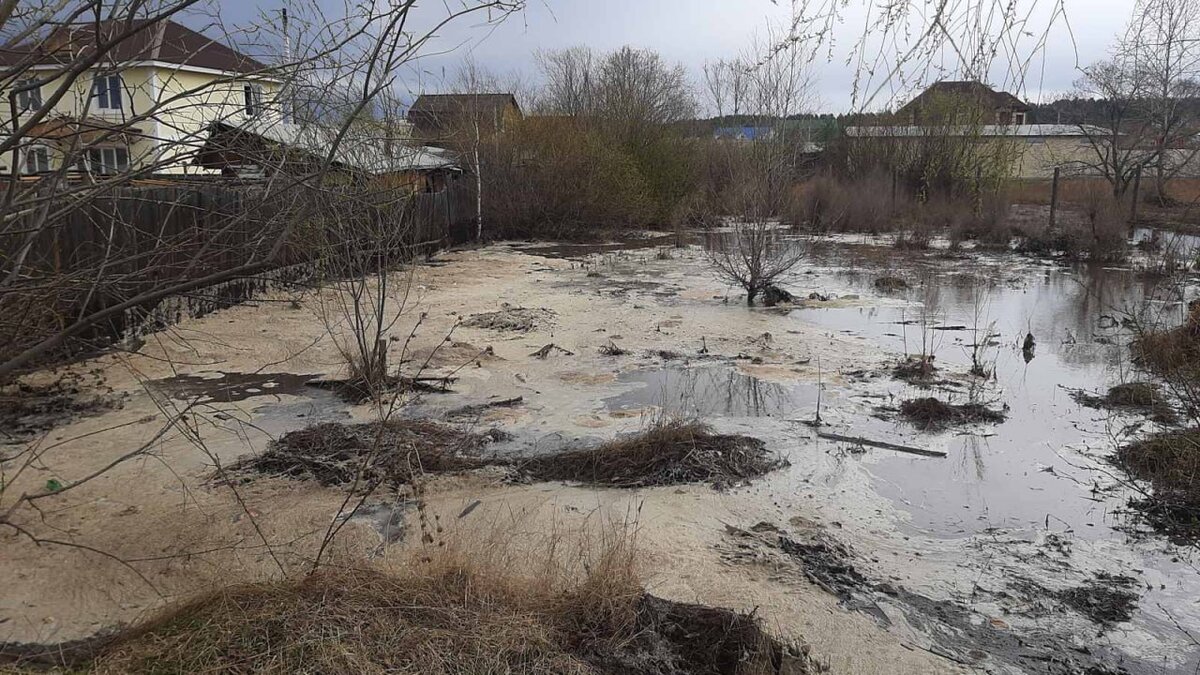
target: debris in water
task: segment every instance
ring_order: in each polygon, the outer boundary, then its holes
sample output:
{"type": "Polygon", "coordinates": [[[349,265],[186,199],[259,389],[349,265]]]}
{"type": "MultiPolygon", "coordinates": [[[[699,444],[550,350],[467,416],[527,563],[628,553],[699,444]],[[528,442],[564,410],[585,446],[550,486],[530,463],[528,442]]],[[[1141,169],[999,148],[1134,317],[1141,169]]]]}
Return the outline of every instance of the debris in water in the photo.
{"type": "Polygon", "coordinates": [[[896,379],[915,384],[927,384],[938,370],[934,363],[936,357],[932,354],[923,356],[908,356],[893,368],[893,375],[896,379]]]}
{"type": "Polygon", "coordinates": [[[869,446],[923,456],[943,458],[947,456],[945,452],[907,446],[881,441],[872,440],[861,437],[854,437],[818,431],[817,436],[824,439],[855,444],[861,446],[869,446]]]}
{"type": "Polygon", "coordinates": [[[771,307],[785,303],[789,304],[794,302],[794,298],[791,293],[775,285],[769,285],[764,290],[762,294],[763,302],[764,306],[771,307]]]}
{"type": "Polygon", "coordinates": [[[1177,424],[1178,416],[1156,384],[1148,382],[1131,382],[1115,385],[1103,396],[1092,394],[1082,390],[1071,390],[1071,396],[1080,404],[1090,408],[1103,409],[1130,410],[1146,413],[1156,422],[1166,425],[1177,424]]]}
{"type": "Polygon", "coordinates": [[[932,397],[926,397],[902,401],[900,408],[901,415],[921,430],[937,430],[947,426],[977,422],[999,423],[1006,419],[1006,415],[1000,411],[993,410],[980,403],[951,404],[932,397]]]}
{"type": "Polygon", "coordinates": [[[886,292],[892,292],[909,288],[909,285],[903,278],[888,276],[875,279],[873,283],[874,287],[878,290],[886,292]]]}
{"type": "Polygon", "coordinates": [[[575,481],[590,484],[630,488],[698,482],[710,482],[717,488],[729,487],[787,465],[785,461],[772,457],[761,440],[745,436],[716,434],[706,425],[697,422],[667,421],[631,436],[617,439],[593,448],[531,458],[520,464],[520,471],[537,479],[575,481]]]}

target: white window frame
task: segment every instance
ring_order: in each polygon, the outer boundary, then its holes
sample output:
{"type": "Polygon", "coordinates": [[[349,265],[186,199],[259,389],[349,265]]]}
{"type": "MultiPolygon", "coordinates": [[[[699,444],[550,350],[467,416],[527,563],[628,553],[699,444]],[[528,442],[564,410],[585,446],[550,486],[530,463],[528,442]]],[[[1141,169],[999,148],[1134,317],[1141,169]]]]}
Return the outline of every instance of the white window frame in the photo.
{"type": "Polygon", "coordinates": [[[106,110],[119,111],[123,109],[124,87],[123,79],[118,72],[93,77],[91,93],[94,107],[99,110],[106,110]]]}
{"type": "Polygon", "coordinates": [[[263,103],[263,98],[264,90],[262,84],[252,83],[245,83],[243,87],[243,113],[248,118],[256,118],[261,116],[264,110],[263,103]]]}
{"type": "Polygon", "coordinates": [[[44,145],[37,144],[26,147],[22,152],[22,173],[25,175],[36,175],[47,173],[51,170],[49,149],[44,145]],[[33,165],[31,169],[31,159],[33,165]]]}
{"type": "MultiPolygon", "coordinates": [[[[28,90],[17,92],[17,102],[18,112],[26,112],[40,109],[43,103],[41,93],[40,85],[28,90]]],[[[15,88],[19,88],[33,84],[37,80],[27,78],[16,82],[15,88]]]]}
{"type": "Polygon", "coordinates": [[[81,151],[77,166],[79,171],[93,175],[115,175],[129,170],[129,153],[128,148],[121,146],[99,146],[87,148],[81,151]]]}

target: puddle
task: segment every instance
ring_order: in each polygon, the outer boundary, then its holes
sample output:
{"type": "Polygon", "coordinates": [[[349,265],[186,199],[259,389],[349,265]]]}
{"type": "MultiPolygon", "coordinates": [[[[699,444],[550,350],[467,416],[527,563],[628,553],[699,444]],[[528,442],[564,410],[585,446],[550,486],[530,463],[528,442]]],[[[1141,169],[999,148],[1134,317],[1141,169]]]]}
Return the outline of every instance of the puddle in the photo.
{"type": "Polygon", "coordinates": [[[625,373],[618,377],[618,383],[642,385],[603,401],[610,412],[635,411],[655,407],[668,414],[686,418],[739,417],[777,417],[791,419],[811,418],[816,408],[818,387],[810,384],[785,385],[766,381],[740,372],[733,365],[714,365],[682,366],[625,373]]]}
{"type": "Polygon", "coordinates": [[[666,246],[674,246],[676,242],[675,234],[665,236],[637,238],[622,241],[603,243],[557,243],[549,245],[535,245],[518,248],[522,253],[549,258],[566,259],[578,259],[585,258],[594,253],[607,253],[649,249],[666,246]]]}
{"type": "Polygon", "coordinates": [[[212,373],[180,375],[152,381],[149,386],[174,398],[202,403],[227,403],[243,401],[253,397],[289,395],[296,396],[307,396],[311,393],[304,384],[318,376],[287,373],[242,373],[212,372],[212,373]]]}

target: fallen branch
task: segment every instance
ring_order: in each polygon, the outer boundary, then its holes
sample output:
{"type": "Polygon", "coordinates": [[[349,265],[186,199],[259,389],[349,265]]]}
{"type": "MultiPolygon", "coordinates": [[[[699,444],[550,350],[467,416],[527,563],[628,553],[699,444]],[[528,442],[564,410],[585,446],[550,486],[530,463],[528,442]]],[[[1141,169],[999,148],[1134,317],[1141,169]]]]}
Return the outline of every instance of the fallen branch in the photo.
{"type": "Polygon", "coordinates": [[[922,456],[943,458],[948,455],[944,452],[907,446],[881,441],[872,440],[861,437],[851,437],[827,432],[817,431],[817,436],[824,439],[880,448],[922,456]]]}
{"type": "Polygon", "coordinates": [[[447,417],[475,416],[480,414],[489,409],[500,407],[512,407],[520,404],[524,401],[522,396],[518,396],[511,398],[477,404],[466,405],[449,412],[447,417]]]}
{"type": "Polygon", "coordinates": [[[552,352],[556,351],[568,356],[573,356],[575,353],[560,347],[551,342],[529,356],[543,359],[547,358],[552,352]]]}

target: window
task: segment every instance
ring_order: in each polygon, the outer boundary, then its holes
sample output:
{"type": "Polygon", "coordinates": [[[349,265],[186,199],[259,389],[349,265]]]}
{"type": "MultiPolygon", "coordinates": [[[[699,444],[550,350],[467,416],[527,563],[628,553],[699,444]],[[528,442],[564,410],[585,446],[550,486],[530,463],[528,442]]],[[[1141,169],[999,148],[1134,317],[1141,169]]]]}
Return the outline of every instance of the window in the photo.
{"type": "Polygon", "coordinates": [[[122,80],[119,74],[97,76],[93,81],[92,92],[93,104],[96,108],[104,110],[120,110],[122,106],[122,80]]]}
{"type": "Polygon", "coordinates": [[[263,95],[263,89],[261,85],[253,84],[246,84],[244,87],[244,108],[246,117],[257,117],[262,113],[263,107],[262,101],[263,95]]]}
{"type": "Polygon", "coordinates": [[[34,145],[25,149],[23,153],[24,163],[22,170],[26,175],[35,175],[50,172],[49,151],[45,146],[34,145]]]}
{"type": "Polygon", "coordinates": [[[39,109],[42,105],[42,100],[40,86],[35,86],[37,80],[25,79],[17,82],[15,87],[18,91],[17,96],[17,100],[18,110],[23,112],[39,109]],[[33,87],[27,90],[21,91],[23,87],[33,87]]]}
{"type": "Polygon", "coordinates": [[[123,147],[100,147],[86,149],[80,159],[78,165],[79,171],[87,173],[102,175],[110,175],[120,173],[128,170],[128,150],[123,147]]]}
{"type": "Polygon", "coordinates": [[[1026,115],[1023,111],[1014,113],[1013,123],[1017,125],[1024,125],[1026,122],[1026,115]]]}

